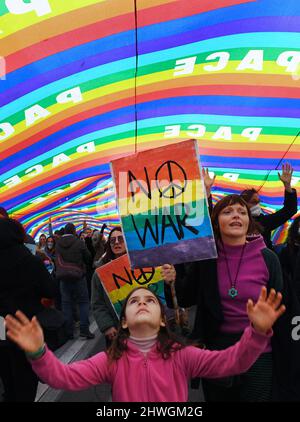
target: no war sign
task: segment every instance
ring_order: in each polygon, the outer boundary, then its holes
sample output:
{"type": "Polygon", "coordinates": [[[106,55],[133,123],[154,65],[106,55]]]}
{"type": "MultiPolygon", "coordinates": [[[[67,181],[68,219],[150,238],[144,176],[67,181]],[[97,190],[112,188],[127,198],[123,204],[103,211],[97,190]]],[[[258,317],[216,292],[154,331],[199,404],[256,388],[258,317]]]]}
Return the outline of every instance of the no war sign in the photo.
{"type": "Polygon", "coordinates": [[[194,139],[142,152],[113,161],[111,165],[116,191],[118,207],[125,237],[126,245],[132,268],[151,266],[157,266],[167,263],[179,263],[216,257],[216,251],[207,204],[206,192],[201,177],[197,143],[194,139]]]}

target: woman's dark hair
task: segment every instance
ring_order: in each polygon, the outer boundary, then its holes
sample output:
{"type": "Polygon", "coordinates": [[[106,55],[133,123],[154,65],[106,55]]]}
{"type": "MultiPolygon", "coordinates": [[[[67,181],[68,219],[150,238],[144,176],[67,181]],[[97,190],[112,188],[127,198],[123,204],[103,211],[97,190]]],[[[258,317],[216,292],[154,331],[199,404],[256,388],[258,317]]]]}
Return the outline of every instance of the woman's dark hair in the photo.
{"type": "Polygon", "coordinates": [[[288,247],[294,251],[295,251],[299,248],[298,247],[296,244],[296,242],[300,243],[300,235],[298,232],[300,220],[300,216],[299,216],[297,217],[296,217],[289,228],[288,233],[287,241],[288,247]]]}
{"type": "MultiPolygon", "coordinates": [[[[160,306],[162,318],[166,325],[167,326],[161,326],[158,333],[157,342],[157,350],[161,355],[163,359],[168,359],[172,353],[183,348],[188,344],[187,340],[181,338],[170,331],[167,325],[167,320],[165,311],[164,306],[157,295],[149,288],[141,286],[134,289],[130,292],[123,303],[120,315],[120,321],[125,320],[125,314],[126,308],[128,301],[132,295],[138,290],[143,289],[149,290],[157,299],[160,306]]],[[[128,328],[123,328],[120,322],[120,325],[117,334],[111,345],[107,351],[110,363],[117,360],[122,356],[123,352],[127,350],[127,340],[130,335],[128,328]]]]}
{"type": "Polygon", "coordinates": [[[252,198],[254,194],[258,194],[258,191],[256,189],[252,188],[250,189],[246,189],[242,191],[240,195],[244,200],[247,203],[249,203],[252,198]]]}
{"type": "Polygon", "coordinates": [[[116,226],[110,231],[106,244],[106,251],[102,261],[103,264],[105,264],[116,258],[115,255],[112,250],[111,247],[110,241],[112,233],[116,231],[118,231],[122,232],[122,230],[121,226],[116,226]]]}
{"type": "Polygon", "coordinates": [[[240,195],[234,194],[232,195],[228,195],[223,198],[217,202],[213,209],[212,215],[211,217],[212,225],[215,236],[217,240],[221,240],[221,236],[218,219],[220,214],[223,209],[231,205],[239,204],[246,208],[248,214],[249,220],[249,224],[247,234],[251,234],[256,233],[258,228],[253,219],[251,215],[250,210],[247,204],[243,198],[240,195]]]}

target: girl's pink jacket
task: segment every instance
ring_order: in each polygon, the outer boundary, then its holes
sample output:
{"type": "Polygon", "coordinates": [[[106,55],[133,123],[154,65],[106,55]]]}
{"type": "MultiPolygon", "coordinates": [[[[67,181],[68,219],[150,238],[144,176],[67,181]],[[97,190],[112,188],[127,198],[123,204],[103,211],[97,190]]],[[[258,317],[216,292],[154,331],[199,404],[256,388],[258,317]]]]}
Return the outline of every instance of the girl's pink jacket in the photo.
{"type": "Polygon", "coordinates": [[[155,344],[146,357],[132,344],[128,341],[128,349],[119,360],[109,366],[106,352],[99,353],[89,359],[66,365],[59,361],[53,353],[47,349],[45,354],[41,358],[31,361],[33,369],[42,380],[53,388],[68,390],[81,390],[102,383],[110,383],[112,387],[112,400],[122,402],[183,402],[187,401],[188,395],[187,380],[194,377],[216,378],[229,376],[245,372],[250,368],[264,350],[273,331],[265,335],[259,334],[250,325],[245,331],[240,341],[233,346],[223,351],[211,351],[189,346],[173,353],[169,359],[164,360],[157,351],[155,344]]]}

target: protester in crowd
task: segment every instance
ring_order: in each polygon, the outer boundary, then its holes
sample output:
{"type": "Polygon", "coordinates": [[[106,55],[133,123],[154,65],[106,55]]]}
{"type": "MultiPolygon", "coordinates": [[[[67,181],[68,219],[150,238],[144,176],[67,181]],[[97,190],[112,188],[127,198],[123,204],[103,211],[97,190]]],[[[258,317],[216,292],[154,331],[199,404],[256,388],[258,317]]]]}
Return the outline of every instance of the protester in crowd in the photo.
{"type": "Polygon", "coordinates": [[[43,252],[46,246],[46,239],[47,239],[45,234],[41,234],[39,238],[38,244],[37,246],[37,250],[41,252],[43,252]]]}
{"type": "Polygon", "coordinates": [[[92,238],[93,232],[91,228],[86,226],[88,225],[84,221],[84,226],[83,235],[81,235],[89,252],[91,256],[91,259],[89,263],[86,268],[86,276],[87,284],[88,288],[89,300],[91,300],[91,282],[94,270],[93,263],[95,255],[95,250],[93,245],[92,238]]]}
{"type": "MultiPolygon", "coordinates": [[[[8,314],[14,314],[19,308],[30,317],[38,314],[43,308],[41,301],[42,297],[51,298],[55,295],[55,287],[49,274],[40,260],[31,253],[24,245],[25,236],[25,232],[21,224],[14,220],[8,218],[4,219],[0,218],[0,316],[4,317],[8,314]]],[[[32,370],[24,353],[14,344],[8,340],[0,340],[0,375],[4,388],[4,401],[15,402],[33,402],[35,398],[38,384],[38,378],[32,370]]]]}
{"type": "MultiPolygon", "coordinates": [[[[92,299],[91,299],[93,315],[100,330],[105,336],[107,346],[109,346],[117,333],[118,319],[109,299],[103,288],[102,283],[96,271],[92,278],[92,299]]],[[[120,226],[113,228],[109,234],[105,253],[99,264],[99,266],[103,265],[125,254],[126,250],[122,230],[120,226]]]]}
{"type": "Polygon", "coordinates": [[[79,234],[79,239],[85,241],[85,236],[86,238],[84,231],[81,231],[79,234]]]}
{"type": "Polygon", "coordinates": [[[89,329],[89,304],[88,291],[86,277],[86,265],[90,265],[91,257],[83,241],[77,238],[74,224],[68,223],[65,227],[63,236],[56,242],[56,255],[55,259],[56,275],[60,282],[61,306],[66,319],[66,327],[68,335],[70,339],[74,338],[73,328],[73,320],[72,303],[74,309],[74,302],[78,302],[79,306],[80,320],[80,336],[89,339],[95,338],[89,329]]]}
{"type": "Polygon", "coordinates": [[[54,237],[50,236],[49,236],[46,241],[45,251],[44,249],[44,251],[47,256],[54,262],[55,258],[55,241],[54,237]]]}
{"type": "Polygon", "coordinates": [[[283,208],[272,214],[263,214],[260,205],[260,198],[257,190],[253,189],[247,189],[242,192],[241,196],[246,202],[250,208],[251,214],[257,224],[257,230],[260,231],[268,248],[272,249],[271,232],[275,229],[279,227],[291,218],[295,214],[297,213],[297,191],[291,187],[291,183],[293,170],[290,164],[287,163],[282,166],[282,174],[278,173],[278,177],[282,182],[285,188],[285,195],[283,208]]]}
{"type": "MultiPolygon", "coordinates": [[[[197,305],[193,336],[210,349],[221,350],[235,343],[241,336],[248,323],[246,309],[248,298],[257,301],[262,287],[267,287],[269,292],[272,287],[277,291],[281,291],[283,287],[282,275],[279,261],[275,253],[267,249],[261,236],[247,238],[247,234],[253,232],[253,220],[246,202],[238,195],[228,195],[218,202],[213,209],[212,218],[212,224],[217,244],[218,258],[173,266],[167,264],[162,267],[162,274],[167,284],[175,281],[175,287],[179,306],[187,307],[197,305]]],[[[269,401],[277,395],[276,389],[285,388],[280,384],[285,370],[285,365],[289,365],[290,361],[286,362],[288,347],[293,347],[289,330],[290,323],[288,318],[282,321],[280,328],[276,329],[272,342],[268,342],[262,353],[244,376],[217,380],[203,380],[203,385],[206,401],[269,401]],[[282,349],[286,350],[285,354],[282,349]]],[[[172,306],[170,288],[166,286],[165,292],[168,305],[172,306]]]]}
{"type": "Polygon", "coordinates": [[[93,262],[93,268],[96,268],[100,266],[102,257],[105,252],[106,245],[106,241],[101,229],[101,233],[100,231],[94,231],[92,238],[92,241],[95,252],[95,254],[93,262]]]}
{"type": "Polygon", "coordinates": [[[84,238],[87,247],[91,255],[92,259],[93,260],[94,260],[95,252],[92,241],[92,237],[93,233],[92,229],[88,227],[87,226],[84,230],[85,240],[84,238]]]}
{"type": "Polygon", "coordinates": [[[102,352],[86,360],[65,365],[47,348],[44,342],[43,331],[34,316],[31,321],[20,311],[16,313],[16,318],[10,316],[6,317],[9,338],[27,353],[33,368],[41,379],[53,388],[69,390],[80,390],[106,382],[112,384],[112,401],[168,402],[187,401],[188,396],[187,381],[190,377],[201,376],[216,378],[238,374],[247,371],[266,347],[272,334],[272,325],[284,311],[284,306],[280,306],[282,296],[273,290],[267,298],[266,288],[262,288],[259,299],[255,305],[252,300],[248,301],[247,310],[251,325],[246,328],[240,341],[226,351],[210,351],[191,346],[186,346],[168,331],[163,307],[158,297],[146,288],[140,287],[131,291],[125,301],[121,314],[121,325],[114,341],[108,352],[102,352]]]}
{"type": "Polygon", "coordinates": [[[54,238],[56,242],[61,236],[61,234],[60,230],[55,230],[54,233],[54,238]]]}
{"type": "Polygon", "coordinates": [[[48,258],[44,260],[44,265],[45,263],[46,267],[52,276],[55,277],[55,241],[53,236],[49,236],[46,241],[45,249],[44,250],[44,255],[48,258]]]}
{"type": "Polygon", "coordinates": [[[287,240],[286,244],[280,253],[280,260],[282,267],[284,278],[290,280],[294,287],[298,298],[300,302],[300,236],[300,216],[297,216],[294,220],[289,229],[288,234],[287,240]]]}

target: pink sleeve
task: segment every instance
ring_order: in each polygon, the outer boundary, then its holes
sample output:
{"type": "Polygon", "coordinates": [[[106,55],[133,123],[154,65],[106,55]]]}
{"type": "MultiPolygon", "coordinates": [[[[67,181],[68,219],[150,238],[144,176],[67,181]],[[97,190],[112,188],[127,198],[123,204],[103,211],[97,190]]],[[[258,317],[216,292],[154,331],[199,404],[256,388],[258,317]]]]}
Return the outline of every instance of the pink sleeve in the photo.
{"type": "Polygon", "coordinates": [[[239,342],[232,346],[222,351],[212,351],[201,349],[191,346],[181,350],[181,357],[186,375],[190,378],[196,377],[217,378],[235,375],[246,372],[253,364],[264,350],[269,340],[273,333],[272,330],[268,334],[264,335],[257,332],[250,326],[245,329],[244,333],[239,342]]]}
{"type": "Polygon", "coordinates": [[[46,349],[46,353],[39,359],[30,361],[33,369],[40,379],[53,388],[68,390],[79,390],[88,388],[94,385],[106,382],[110,383],[107,358],[106,353],[102,352],[97,354],[89,359],[67,364],[62,363],[49,349],[46,349]]]}

